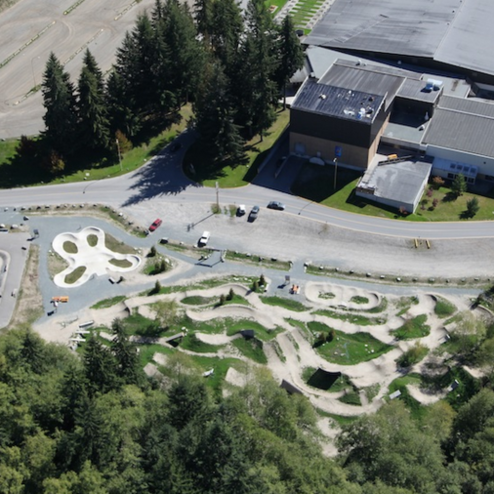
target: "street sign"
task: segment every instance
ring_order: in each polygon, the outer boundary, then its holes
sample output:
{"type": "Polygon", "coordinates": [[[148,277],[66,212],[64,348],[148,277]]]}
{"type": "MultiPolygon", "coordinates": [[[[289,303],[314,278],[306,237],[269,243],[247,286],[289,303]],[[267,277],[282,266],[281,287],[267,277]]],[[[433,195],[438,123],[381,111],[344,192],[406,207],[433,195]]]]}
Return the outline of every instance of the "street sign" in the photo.
{"type": "Polygon", "coordinates": [[[335,146],[335,157],[340,158],[342,155],[342,147],[340,146],[335,146]]]}

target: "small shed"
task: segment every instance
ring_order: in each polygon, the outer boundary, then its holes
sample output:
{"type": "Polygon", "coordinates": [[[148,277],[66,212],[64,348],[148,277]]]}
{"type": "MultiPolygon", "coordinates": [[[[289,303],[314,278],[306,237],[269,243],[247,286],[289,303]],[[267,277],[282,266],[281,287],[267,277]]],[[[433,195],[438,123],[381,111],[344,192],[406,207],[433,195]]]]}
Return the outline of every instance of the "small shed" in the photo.
{"type": "Polygon", "coordinates": [[[319,367],[309,379],[307,383],[311,386],[324,390],[329,390],[336,381],[343,374],[340,372],[330,372],[325,370],[319,367]]]}

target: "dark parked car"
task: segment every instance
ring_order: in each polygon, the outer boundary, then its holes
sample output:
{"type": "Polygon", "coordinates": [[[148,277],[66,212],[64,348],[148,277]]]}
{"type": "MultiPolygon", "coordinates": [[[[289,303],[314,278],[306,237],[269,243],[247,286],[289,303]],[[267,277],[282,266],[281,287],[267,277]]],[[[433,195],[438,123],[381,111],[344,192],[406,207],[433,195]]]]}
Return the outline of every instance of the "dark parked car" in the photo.
{"type": "Polygon", "coordinates": [[[267,206],[267,208],[275,210],[283,210],[285,209],[285,205],[279,201],[270,201],[267,206]]]}
{"type": "Polygon", "coordinates": [[[153,232],[162,224],[162,220],[158,218],[153,222],[149,228],[149,232],[153,232]]]}
{"type": "Polygon", "coordinates": [[[253,207],[249,215],[249,222],[253,222],[258,216],[260,209],[257,205],[253,207]]]}

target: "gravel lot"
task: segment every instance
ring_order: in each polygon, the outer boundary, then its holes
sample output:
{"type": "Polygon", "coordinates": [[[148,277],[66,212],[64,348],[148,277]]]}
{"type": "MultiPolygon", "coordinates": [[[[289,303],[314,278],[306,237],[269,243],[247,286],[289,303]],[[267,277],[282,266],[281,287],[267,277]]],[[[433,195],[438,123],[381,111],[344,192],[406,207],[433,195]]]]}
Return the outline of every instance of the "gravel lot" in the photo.
{"type": "Polygon", "coordinates": [[[247,215],[240,218],[232,217],[228,214],[212,215],[210,204],[141,204],[126,208],[127,213],[142,223],[146,217],[151,223],[157,216],[163,219],[163,226],[155,233],[156,237],[165,236],[192,244],[196,243],[204,230],[211,231],[210,247],[233,250],[299,262],[311,262],[317,265],[322,264],[341,269],[376,275],[384,275],[448,278],[478,277],[484,280],[494,275],[494,258],[491,254],[494,247],[494,239],[440,240],[433,241],[429,250],[424,242],[417,250],[412,240],[389,236],[367,234],[332,226],[284,212],[273,211],[262,208],[258,219],[253,223],[247,223],[247,215]],[[194,227],[187,228],[192,222],[194,227]]]}

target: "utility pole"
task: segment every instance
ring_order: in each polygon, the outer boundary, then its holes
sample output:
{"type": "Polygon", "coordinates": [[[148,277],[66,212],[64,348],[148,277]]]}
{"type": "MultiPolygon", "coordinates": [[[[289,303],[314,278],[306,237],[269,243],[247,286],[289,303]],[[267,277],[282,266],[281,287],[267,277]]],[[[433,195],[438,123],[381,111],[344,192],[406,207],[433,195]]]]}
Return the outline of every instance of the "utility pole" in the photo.
{"type": "Polygon", "coordinates": [[[118,154],[120,166],[121,173],[123,171],[122,166],[122,161],[120,147],[118,138],[116,138],[116,142],[118,154]]]}
{"type": "Polygon", "coordinates": [[[335,157],[333,161],[334,165],[335,165],[334,180],[334,191],[336,191],[337,173],[337,158],[335,157]]]}

